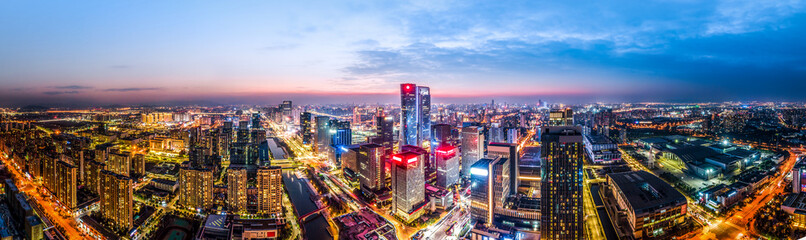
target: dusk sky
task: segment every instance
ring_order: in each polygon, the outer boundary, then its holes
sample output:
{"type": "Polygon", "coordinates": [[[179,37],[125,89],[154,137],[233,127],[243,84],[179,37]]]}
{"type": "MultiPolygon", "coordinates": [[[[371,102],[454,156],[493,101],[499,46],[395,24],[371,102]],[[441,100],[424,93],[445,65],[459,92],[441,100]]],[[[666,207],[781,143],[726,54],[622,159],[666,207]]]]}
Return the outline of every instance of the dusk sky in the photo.
{"type": "Polygon", "coordinates": [[[149,104],[171,102],[274,104],[285,98],[299,103],[394,102],[399,83],[408,82],[431,86],[434,102],[535,102],[539,99],[562,101],[647,101],[806,100],[806,1],[699,1],[679,0],[653,1],[227,1],[6,1],[0,3],[0,105],[54,104],[67,105],[149,104]]]}

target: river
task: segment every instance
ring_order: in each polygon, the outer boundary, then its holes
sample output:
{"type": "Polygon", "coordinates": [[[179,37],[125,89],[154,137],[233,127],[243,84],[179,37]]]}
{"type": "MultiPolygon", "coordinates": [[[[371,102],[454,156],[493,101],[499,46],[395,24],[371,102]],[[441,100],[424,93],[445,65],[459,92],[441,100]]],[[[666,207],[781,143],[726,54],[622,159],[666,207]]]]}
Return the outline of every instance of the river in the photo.
{"type": "MultiPolygon", "coordinates": [[[[300,179],[289,170],[283,170],[283,181],[286,188],[288,190],[290,199],[297,213],[297,216],[302,216],[318,209],[315,203],[311,198],[313,191],[306,182],[300,179]]],[[[304,239],[315,240],[332,240],[333,238],[327,230],[329,226],[326,219],[320,214],[316,214],[311,220],[303,224],[304,239]]]]}

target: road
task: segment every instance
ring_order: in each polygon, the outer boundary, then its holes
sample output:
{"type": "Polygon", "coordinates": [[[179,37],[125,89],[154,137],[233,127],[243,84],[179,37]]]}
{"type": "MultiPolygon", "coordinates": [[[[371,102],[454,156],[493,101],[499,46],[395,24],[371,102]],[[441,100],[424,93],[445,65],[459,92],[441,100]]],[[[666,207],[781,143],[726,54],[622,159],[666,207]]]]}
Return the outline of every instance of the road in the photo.
{"type": "Polygon", "coordinates": [[[53,200],[47,200],[43,194],[39,191],[46,191],[42,186],[24,177],[25,175],[10,160],[5,157],[5,152],[0,157],[11,173],[16,181],[18,189],[30,197],[39,207],[37,212],[41,217],[45,218],[57,226],[56,230],[67,238],[70,239],[89,239],[89,237],[78,229],[78,224],[75,219],[70,216],[63,210],[61,210],[62,206],[57,206],[53,200]]]}
{"type": "Polygon", "coordinates": [[[751,229],[746,228],[748,222],[755,216],[759,209],[776,196],[784,193],[786,188],[790,186],[784,183],[784,179],[787,173],[791,171],[797,160],[798,155],[791,151],[789,151],[790,157],[783,162],[781,164],[778,172],[758,194],[753,201],[742,208],[723,219],[718,219],[712,224],[704,228],[703,231],[691,238],[694,239],[725,239],[729,238],[733,239],[743,236],[747,236],[758,237],[759,235],[751,229]]]}

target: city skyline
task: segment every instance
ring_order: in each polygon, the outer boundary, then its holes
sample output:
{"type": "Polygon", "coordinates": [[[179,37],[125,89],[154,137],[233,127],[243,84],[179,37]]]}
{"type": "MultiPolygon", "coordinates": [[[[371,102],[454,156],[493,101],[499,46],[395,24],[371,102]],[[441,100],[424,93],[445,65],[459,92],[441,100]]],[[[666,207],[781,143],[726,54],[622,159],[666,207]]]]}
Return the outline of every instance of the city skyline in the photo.
{"type": "Polygon", "coordinates": [[[495,99],[500,102],[533,103],[539,99],[572,103],[650,101],[692,102],[699,101],[805,101],[799,89],[806,88],[804,62],[804,1],[775,2],[743,1],[686,2],[681,1],[599,4],[570,3],[410,2],[197,3],[80,2],[76,3],[11,1],[2,3],[0,19],[3,23],[0,56],[0,103],[8,107],[35,104],[54,106],[100,106],[114,104],[255,104],[290,99],[303,104],[364,102],[373,103],[394,103],[398,83],[408,82],[433,87],[434,103],[478,103],[495,99]]]}

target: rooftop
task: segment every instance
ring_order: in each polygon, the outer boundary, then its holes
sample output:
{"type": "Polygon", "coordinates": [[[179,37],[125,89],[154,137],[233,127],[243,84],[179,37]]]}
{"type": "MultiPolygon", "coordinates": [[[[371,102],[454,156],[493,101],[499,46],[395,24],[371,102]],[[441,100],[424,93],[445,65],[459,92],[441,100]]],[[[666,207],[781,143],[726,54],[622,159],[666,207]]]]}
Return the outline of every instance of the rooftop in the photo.
{"type": "Polygon", "coordinates": [[[627,199],[636,214],[653,211],[661,208],[683,204],[687,202],[684,196],[670,185],[654,175],[645,171],[632,171],[634,172],[614,173],[606,174],[618,187],[627,199]]]}
{"type": "Polygon", "coordinates": [[[603,135],[586,135],[587,141],[592,144],[598,145],[603,144],[613,144],[613,141],[607,137],[603,135]]]}
{"type": "Polygon", "coordinates": [[[714,156],[720,154],[712,149],[707,147],[697,146],[690,146],[690,147],[668,150],[672,153],[678,156],[684,162],[699,162],[704,160],[705,158],[714,156]]]}

